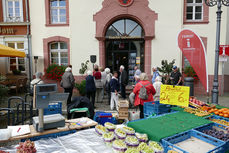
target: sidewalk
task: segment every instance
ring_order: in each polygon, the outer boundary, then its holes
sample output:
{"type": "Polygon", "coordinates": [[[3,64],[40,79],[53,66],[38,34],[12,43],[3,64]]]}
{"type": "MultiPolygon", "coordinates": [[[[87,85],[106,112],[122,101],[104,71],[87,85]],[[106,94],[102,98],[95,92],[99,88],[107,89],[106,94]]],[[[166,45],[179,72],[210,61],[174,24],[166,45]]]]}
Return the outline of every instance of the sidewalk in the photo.
{"type": "MultiPolygon", "coordinates": [[[[229,93],[224,93],[224,95],[223,96],[219,96],[219,100],[218,101],[219,105],[227,107],[229,107],[229,93]]],[[[211,95],[210,97],[204,96],[196,96],[198,100],[200,100],[206,102],[208,101],[211,102],[211,95]]]]}

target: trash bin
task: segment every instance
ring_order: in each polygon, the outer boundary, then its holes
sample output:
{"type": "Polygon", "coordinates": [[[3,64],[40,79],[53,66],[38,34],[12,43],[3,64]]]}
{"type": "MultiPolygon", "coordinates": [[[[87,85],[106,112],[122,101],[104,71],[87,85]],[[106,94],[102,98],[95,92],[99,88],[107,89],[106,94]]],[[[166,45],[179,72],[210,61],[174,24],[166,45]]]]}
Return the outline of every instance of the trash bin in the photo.
{"type": "Polygon", "coordinates": [[[185,78],[184,79],[184,86],[189,86],[190,88],[190,96],[194,96],[194,78],[192,77],[187,77],[185,78]]]}

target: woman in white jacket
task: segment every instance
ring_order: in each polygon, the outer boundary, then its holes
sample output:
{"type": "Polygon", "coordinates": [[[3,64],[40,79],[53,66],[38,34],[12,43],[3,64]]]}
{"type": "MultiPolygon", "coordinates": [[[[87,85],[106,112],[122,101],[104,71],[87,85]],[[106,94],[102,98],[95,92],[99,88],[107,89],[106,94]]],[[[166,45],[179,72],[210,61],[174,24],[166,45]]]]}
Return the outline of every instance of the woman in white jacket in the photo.
{"type": "Polygon", "coordinates": [[[159,76],[157,76],[154,83],[153,82],[154,89],[155,87],[156,92],[153,98],[154,98],[154,101],[160,101],[160,92],[161,86],[163,83],[161,81],[161,77],[159,76]]]}

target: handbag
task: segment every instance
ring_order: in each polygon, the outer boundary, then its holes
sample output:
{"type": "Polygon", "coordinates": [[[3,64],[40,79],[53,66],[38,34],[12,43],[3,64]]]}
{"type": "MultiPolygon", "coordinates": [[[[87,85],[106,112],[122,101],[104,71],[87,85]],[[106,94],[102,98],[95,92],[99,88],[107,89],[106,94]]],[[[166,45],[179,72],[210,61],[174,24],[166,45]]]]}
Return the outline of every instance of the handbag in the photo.
{"type": "Polygon", "coordinates": [[[103,84],[101,80],[102,79],[98,79],[96,80],[95,78],[95,84],[96,88],[103,88],[103,84]]]}

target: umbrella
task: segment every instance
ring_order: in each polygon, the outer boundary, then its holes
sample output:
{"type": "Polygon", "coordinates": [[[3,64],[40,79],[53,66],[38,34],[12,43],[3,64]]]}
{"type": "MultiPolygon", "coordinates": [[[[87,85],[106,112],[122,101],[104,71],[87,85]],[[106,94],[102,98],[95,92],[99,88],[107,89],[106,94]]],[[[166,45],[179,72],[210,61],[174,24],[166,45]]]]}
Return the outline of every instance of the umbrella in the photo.
{"type": "Polygon", "coordinates": [[[0,57],[25,57],[26,55],[24,52],[16,50],[16,49],[11,48],[4,45],[0,44],[0,57]]]}

